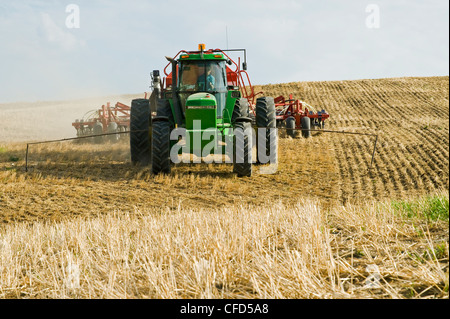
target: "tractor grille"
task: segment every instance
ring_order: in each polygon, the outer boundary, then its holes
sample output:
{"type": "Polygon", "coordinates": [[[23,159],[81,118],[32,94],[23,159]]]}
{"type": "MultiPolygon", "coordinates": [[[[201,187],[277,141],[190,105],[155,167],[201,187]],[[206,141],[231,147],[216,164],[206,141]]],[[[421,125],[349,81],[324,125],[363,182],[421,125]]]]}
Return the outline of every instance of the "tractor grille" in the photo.
{"type": "Polygon", "coordinates": [[[212,105],[208,106],[186,106],[186,109],[216,109],[216,106],[215,105],[212,105]]]}

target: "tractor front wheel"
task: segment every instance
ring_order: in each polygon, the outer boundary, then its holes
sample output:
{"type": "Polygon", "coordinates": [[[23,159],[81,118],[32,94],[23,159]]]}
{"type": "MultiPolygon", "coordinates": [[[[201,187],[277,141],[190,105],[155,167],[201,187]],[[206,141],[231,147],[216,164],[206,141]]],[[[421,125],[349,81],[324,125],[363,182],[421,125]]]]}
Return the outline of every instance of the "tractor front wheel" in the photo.
{"type": "Polygon", "coordinates": [[[233,172],[237,173],[238,177],[250,177],[252,174],[252,161],[251,157],[252,147],[252,134],[251,136],[252,128],[250,122],[237,122],[234,126],[234,149],[233,172]]]}
{"type": "Polygon", "coordinates": [[[153,123],[152,138],[152,171],[154,175],[161,173],[165,174],[169,174],[171,170],[170,147],[170,123],[164,120],[160,120],[153,123]]]}

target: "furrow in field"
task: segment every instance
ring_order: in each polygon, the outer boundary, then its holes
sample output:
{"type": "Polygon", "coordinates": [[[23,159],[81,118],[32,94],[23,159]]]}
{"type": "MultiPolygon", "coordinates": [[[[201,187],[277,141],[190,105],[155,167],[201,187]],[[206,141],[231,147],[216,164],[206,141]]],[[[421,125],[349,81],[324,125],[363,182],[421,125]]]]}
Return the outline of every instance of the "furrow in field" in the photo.
{"type": "Polygon", "coordinates": [[[448,182],[448,150],[444,153],[439,151],[439,148],[436,146],[440,143],[438,141],[428,140],[427,137],[422,135],[422,132],[418,132],[416,136],[420,142],[419,147],[416,148],[417,156],[421,161],[422,165],[428,174],[428,179],[430,179],[435,188],[439,188],[442,183],[448,182]]]}
{"type": "MultiPolygon", "coordinates": [[[[367,175],[363,171],[368,170],[374,139],[357,139],[352,142],[346,137],[330,136],[329,140],[334,146],[341,187],[339,198],[344,202],[356,197],[358,193],[371,194],[374,198],[387,196],[393,192],[397,196],[403,196],[415,191],[422,192],[448,185],[448,173],[445,169],[448,164],[448,120],[441,117],[449,112],[443,112],[441,105],[448,104],[448,90],[445,85],[435,86],[431,84],[425,84],[418,80],[412,80],[413,85],[408,85],[408,79],[317,82],[310,82],[303,85],[301,91],[307,101],[324,107],[331,115],[328,128],[333,129],[379,134],[379,140],[373,169],[367,175]],[[441,112],[441,116],[431,113],[441,112]],[[418,112],[422,107],[424,114],[418,112]]],[[[290,84],[282,89],[283,94],[293,93],[295,98],[300,91],[300,85],[290,84]]],[[[449,81],[444,78],[438,81],[449,81]]]]}

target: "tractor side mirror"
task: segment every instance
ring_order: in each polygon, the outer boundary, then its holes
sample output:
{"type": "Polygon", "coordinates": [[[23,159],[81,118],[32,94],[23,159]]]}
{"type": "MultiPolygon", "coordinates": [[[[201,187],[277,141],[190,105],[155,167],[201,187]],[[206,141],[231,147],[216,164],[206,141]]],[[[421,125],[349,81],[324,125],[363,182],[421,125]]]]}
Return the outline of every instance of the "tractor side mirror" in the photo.
{"type": "Polygon", "coordinates": [[[245,62],[243,62],[242,65],[243,70],[246,71],[247,69],[247,63],[245,62]]]}
{"type": "Polygon", "coordinates": [[[228,65],[232,65],[232,62],[229,58],[226,62],[228,65]]]}

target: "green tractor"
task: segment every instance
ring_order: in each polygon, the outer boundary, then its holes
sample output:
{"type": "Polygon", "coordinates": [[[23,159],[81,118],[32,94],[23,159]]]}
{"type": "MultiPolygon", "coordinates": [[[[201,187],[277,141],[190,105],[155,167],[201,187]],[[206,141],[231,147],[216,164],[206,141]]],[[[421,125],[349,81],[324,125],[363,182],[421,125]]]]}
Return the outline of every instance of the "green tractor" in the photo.
{"type": "Polygon", "coordinates": [[[131,102],[130,123],[130,139],[131,159],[133,164],[150,165],[154,174],[170,173],[172,164],[179,162],[182,154],[193,154],[203,159],[209,155],[218,155],[221,159],[228,156],[227,162],[233,164],[233,170],[239,177],[252,176],[252,164],[257,163],[263,164],[276,162],[278,143],[276,128],[276,116],[274,99],[270,97],[257,97],[252,87],[246,70],[247,64],[245,60],[240,68],[240,57],[237,64],[224,52],[229,51],[243,51],[245,56],[245,50],[226,50],[214,49],[206,50],[204,45],[200,43],[198,51],[181,51],[173,58],[165,57],[169,62],[164,70],[165,76],[162,81],[158,70],[153,71],[152,76],[153,92],[149,99],[136,99],[131,102]],[[252,153],[253,146],[255,146],[257,155],[253,160],[252,153]],[[165,71],[171,65],[171,73],[165,71]],[[244,85],[244,78],[249,82],[244,85]]]}

